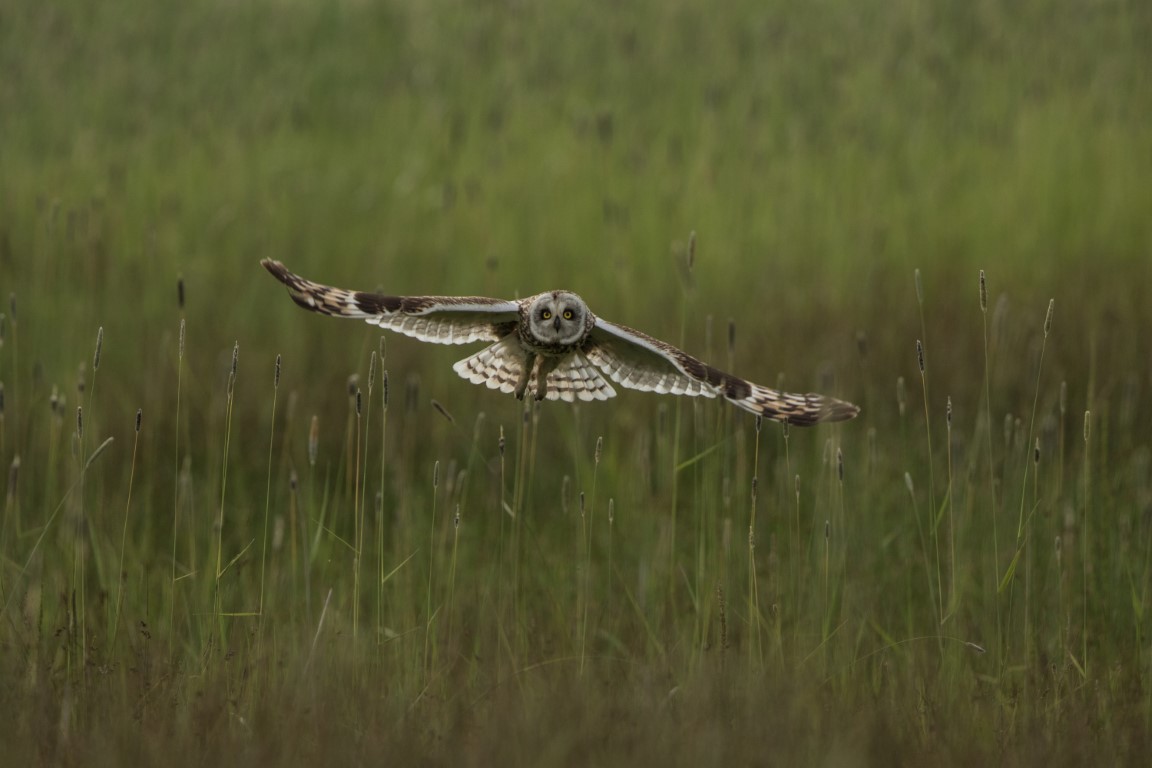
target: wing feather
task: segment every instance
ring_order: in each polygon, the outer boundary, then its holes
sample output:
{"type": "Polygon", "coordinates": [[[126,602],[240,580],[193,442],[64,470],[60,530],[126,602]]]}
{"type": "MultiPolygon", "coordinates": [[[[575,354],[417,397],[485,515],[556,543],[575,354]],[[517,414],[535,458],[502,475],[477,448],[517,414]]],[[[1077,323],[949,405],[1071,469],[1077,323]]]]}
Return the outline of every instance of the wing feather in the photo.
{"type": "Polygon", "coordinates": [[[508,336],[503,339],[454,364],[453,369],[458,375],[475,384],[481,384],[508,394],[513,393],[523,370],[525,355],[515,336],[508,336]]]}
{"type": "Polygon", "coordinates": [[[860,412],[858,406],[823,395],[782,392],[750,382],[712,367],[671,345],[633,329],[597,318],[584,350],[589,360],[607,374],[609,378],[627,388],[669,394],[710,397],[721,396],[742,409],[770,419],[805,426],[824,421],[840,421],[852,418],[860,412]]]}
{"type": "Polygon", "coordinates": [[[446,344],[462,344],[478,341],[498,341],[515,329],[518,320],[519,306],[518,302],[483,297],[422,296],[394,296],[342,289],[313,282],[292,273],[278,261],[266,259],[260,263],[275,277],[287,286],[294,301],[303,308],[328,315],[361,319],[384,328],[428,342],[446,344]]]}

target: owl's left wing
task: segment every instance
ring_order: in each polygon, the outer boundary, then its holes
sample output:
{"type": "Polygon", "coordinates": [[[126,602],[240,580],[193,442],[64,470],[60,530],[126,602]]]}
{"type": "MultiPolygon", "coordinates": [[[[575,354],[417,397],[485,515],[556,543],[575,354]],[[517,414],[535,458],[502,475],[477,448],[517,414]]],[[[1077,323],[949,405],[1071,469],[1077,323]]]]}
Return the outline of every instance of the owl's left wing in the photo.
{"type": "Polygon", "coordinates": [[[328,315],[363,319],[372,324],[428,342],[444,344],[463,344],[476,341],[497,341],[512,332],[517,325],[519,306],[517,302],[484,297],[419,296],[393,296],[343,289],[312,282],[293,273],[278,261],[264,259],[261,263],[271,274],[288,287],[292,299],[303,308],[328,315]]]}
{"type": "Polygon", "coordinates": [[[584,349],[587,358],[617,383],[627,388],[669,394],[711,397],[721,396],[746,411],[779,421],[805,426],[824,421],[840,421],[852,418],[859,412],[858,406],[823,395],[787,393],[758,385],[714,368],[671,345],[633,329],[597,318],[584,349]]]}

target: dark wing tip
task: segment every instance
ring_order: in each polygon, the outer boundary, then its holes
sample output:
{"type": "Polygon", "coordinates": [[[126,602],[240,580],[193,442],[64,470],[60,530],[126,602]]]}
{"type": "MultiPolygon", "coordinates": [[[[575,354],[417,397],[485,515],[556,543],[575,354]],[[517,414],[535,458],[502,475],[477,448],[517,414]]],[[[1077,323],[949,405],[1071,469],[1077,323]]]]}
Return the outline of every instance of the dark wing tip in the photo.
{"type": "Polygon", "coordinates": [[[825,404],[817,419],[820,422],[838,422],[850,420],[856,417],[860,412],[859,406],[848,402],[832,398],[824,398],[825,404]]]}
{"type": "Polygon", "coordinates": [[[281,282],[287,285],[291,286],[296,276],[287,269],[281,262],[272,259],[264,258],[260,263],[264,268],[281,282]]]}
{"type": "Polygon", "coordinates": [[[776,418],[791,425],[801,427],[808,427],[823,423],[830,423],[846,421],[854,418],[860,413],[860,408],[854,404],[818,394],[811,393],[803,396],[807,407],[788,410],[781,410],[776,418]]]}

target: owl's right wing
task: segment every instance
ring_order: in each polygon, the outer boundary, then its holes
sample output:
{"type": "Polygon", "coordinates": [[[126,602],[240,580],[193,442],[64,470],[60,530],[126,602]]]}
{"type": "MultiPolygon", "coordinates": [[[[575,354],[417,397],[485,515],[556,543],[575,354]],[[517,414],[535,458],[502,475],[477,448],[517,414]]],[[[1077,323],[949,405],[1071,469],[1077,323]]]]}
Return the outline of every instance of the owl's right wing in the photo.
{"type": "Polygon", "coordinates": [[[260,262],[268,271],[288,288],[292,299],[303,308],[327,315],[363,319],[369,323],[428,342],[444,344],[463,344],[476,341],[497,341],[512,332],[517,327],[519,307],[517,302],[484,297],[420,296],[393,296],[342,289],[313,282],[294,274],[278,261],[265,259],[260,262]]]}
{"type": "Polygon", "coordinates": [[[633,329],[597,318],[584,349],[587,358],[617,383],[627,388],[667,394],[712,397],[720,396],[744,410],[774,420],[805,426],[824,421],[841,421],[858,415],[859,408],[853,404],[818,394],[800,394],[783,392],[759,385],[714,368],[671,345],[633,329]]]}

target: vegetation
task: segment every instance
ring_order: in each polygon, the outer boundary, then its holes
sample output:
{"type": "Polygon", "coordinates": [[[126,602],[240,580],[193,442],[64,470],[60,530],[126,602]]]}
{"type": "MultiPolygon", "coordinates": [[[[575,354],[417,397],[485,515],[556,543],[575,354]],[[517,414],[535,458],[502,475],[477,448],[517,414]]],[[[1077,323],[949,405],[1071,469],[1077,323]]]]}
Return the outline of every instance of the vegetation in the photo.
{"type": "Polygon", "coordinates": [[[1152,448],[1149,444],[1152,204],[1152,6],[1124,0],[1023,2],[555,2],[16,2],[0,10],[0,618],[0,742],[11,765],[432,763],[501,764],[902,763],[1141,764],[1152,747],[1152,448]],[[805,430],[758,422],[723,403],[626,393],[605,404],[528,406],[457,379],[449,364],[467,354],[300,312],[257,264],[265,256],[323,282],[400,293],[522,295],[563,285],[608,318],[642,328],[755,381],[838,395],[864,407],[857,421],[805,430]]]}

